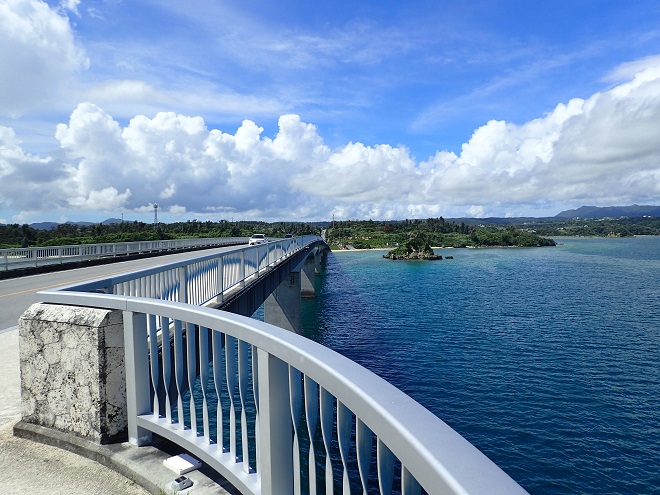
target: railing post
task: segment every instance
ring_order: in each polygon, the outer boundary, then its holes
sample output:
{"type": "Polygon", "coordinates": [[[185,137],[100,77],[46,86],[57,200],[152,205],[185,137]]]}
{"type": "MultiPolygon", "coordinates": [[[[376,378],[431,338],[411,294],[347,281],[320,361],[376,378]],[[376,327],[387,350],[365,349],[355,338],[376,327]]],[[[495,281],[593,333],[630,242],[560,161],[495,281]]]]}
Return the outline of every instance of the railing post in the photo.
{"type": "Polygon", "coordinates": [[[239,269],[239,281],[240,287],[244,287],[245,285],[245,249],[241,250],[241,257],[239,269]]]}
{"type": "Polygon", "coordinates": [[[147,320],[145,314],[128,311],[123,311],[124,327],[124,338],[125,358],[126,392],[128,428],[129,443],[137,446],[148,445],[151,441],[151,432],[137,425],[137,416],[151,412],[151,400],[148,344],[147,339],[147,320]]]}
{"type": "Polygon", "coordinates": [[[224,290],[224,262],[222,256],[218,260],[218,278],[217,282],[218,292],[216,299],[217,302],[223,302],[224,298],[223,294],[224,290]]]}
{"type": "Polygon", "coordinates": [[[179,302],[184,303],[188,303],[187,284],[187,266],[185,265],[178,268],[179,290],[179,302]]]}
{"type": "Polygon", "coordinates": [[[290,494],[294,493],[292,427],[289,400],[289,366],[283,361],[269,354],[265,351],[258,349],[258,372],[259,420],[258,461],[262,495],[271,495],[290,494]]]}

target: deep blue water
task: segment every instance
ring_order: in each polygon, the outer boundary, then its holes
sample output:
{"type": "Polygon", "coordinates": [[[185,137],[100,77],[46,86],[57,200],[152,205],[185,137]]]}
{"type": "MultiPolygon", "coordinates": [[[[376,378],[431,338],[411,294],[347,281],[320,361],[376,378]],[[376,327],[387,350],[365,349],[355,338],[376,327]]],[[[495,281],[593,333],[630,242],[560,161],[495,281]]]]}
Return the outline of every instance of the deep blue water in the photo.
{"type": "Polygon", "coordinates": [[[557,247],[521,249],[459,249],[438,251],[455,259],[432,262],[403,262],[382,259],[382,252],[344,252],[328,255],[325,276],[317,278],[317,299],[304,302],[304,325],[307,336],[355,360],[403,390],[448,423],[533,494],[647,494],[660,492],[660,237],[644,237],[629,239],[560,239],[557,247]]]}

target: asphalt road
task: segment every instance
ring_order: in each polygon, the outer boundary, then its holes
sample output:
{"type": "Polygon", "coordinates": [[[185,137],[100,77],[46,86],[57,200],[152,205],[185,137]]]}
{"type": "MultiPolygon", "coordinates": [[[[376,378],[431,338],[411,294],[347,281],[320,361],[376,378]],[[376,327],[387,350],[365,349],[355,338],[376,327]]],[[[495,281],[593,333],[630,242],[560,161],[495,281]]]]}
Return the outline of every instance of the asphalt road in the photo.
{"type": "Polygon", "coordinates": [[[236,249],[236,246],[231,246],[155,257],[76,269],[28,276],[0,281],[0,333],[17,326],[19,317],[29,306],[37,301],[36,292],[43,290],[111,275],[133,271],[169,263],[208,254],[236,249]]]}

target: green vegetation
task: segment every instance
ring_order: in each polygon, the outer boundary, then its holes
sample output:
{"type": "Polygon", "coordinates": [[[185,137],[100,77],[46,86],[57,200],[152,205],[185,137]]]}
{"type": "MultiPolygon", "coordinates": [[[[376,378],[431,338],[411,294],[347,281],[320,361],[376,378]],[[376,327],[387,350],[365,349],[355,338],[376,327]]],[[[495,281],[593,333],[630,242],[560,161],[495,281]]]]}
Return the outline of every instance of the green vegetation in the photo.
{"type": "Polygon", "coordinates": [[[282,237],[288,233],[295,235],[320,234],[320,227],[304,223],[278,222],[274,223],[243,221],[231,222],[223,220],[218,222],[202,222],[195,220],[168,224],[159,224],[157,229],[151,224],[140,222],[122,222],[107,224],[77,225],[71,223],[61,224],[50,230],[35,229],[26,224],[0,225],[0,248],[36,246],[74,245],[79,244],[125,242],[185,238],[242,237],[248,237],[256,232],[263,233],[269,237],[282,237]]]}
{"type": "Polygon", "coordinates": [[[428,236],[422,232],[417,231],[409,234],[409,238],[402,244],[387,253],[384,257],[395,260],[433,260],[442,259],[442,256],[435,254],[433,249],[430,244],[428,236]]]}
{"type": "Polygon", "coordinates": [[[630,218],[572,219],[539,219],[527,221],[520,226],[534,231],[540,235],[549,236],[571,236],[594,237],[627,237],[637,235],[660,235],[660,217],[636,217],[630,218]]]}
{"type": "Polygon", "coordinates": [[[574,236],[624,237],[634,235],[660,235],[660,217],[583,219],[535,218],[489,219],[461,219],[451,222],[440,217],[421,220],[385,221],[351,220],[313,224],[294,222],[221,221],[217,222],[195,220],[168,224],[159,224],[157,230],[153,225],[142,222],[121,222],[106,224],[79,225],[68,223],[59,225],[49,230],[36,229],[26,224],[0,225],[0,248],[95,243],[108,243],[166,239],[212,237],[248,237],[257,231],[269,237],[282,237],[288,233],[295,235],[313,234],[318,235],[325,229],[327,242],[335,249],[350,245],[357,249],[382,248],[393,248],[405,243],[413,232],[424,233],[433,247],[530,246],[547,246],[555,243],[547,237],[574,236]]]}
{"type": "Polygon", "coordinates": [[[468,225],[464,222],[458,223],[446,221],[442,218],[433,218],[424,220],[408,220],[393,222],[361,221],[347,221],[335,222],[327,228],[326,234],[329,245],[339,248],[349,245],[358,249],[366,246],[374,248],[390,248],[405,244],[413,232],[421,233],[431,246],[440,247],[457,247],[510,246],[530,247],[535,246],[551,246],[556,244],[550,239],[546,239],[534,233],[511,226],[483,225],[468,225]]]}

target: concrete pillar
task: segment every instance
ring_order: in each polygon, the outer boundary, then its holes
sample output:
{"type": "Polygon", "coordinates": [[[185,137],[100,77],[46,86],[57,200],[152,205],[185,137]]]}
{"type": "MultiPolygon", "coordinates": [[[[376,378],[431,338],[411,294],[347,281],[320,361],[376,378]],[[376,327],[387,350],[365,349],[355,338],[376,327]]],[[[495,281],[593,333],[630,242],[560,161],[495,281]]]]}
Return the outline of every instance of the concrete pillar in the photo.
{"type": "Polygon", "coordinates": [[[301,272],[291,272],[287,278],[281,282],[277,288],[269,295],[264,304],[264,321],[279,327],[301,334],[302,330],[301,307],[301,272]]]}
{"type": "Polygon", "coordinates": [[[314,263],[315,275],[317,276],[321,275],[321,265],[323,253],[318,250],[316,250],[314,256],[314,263]]]}
{"type": "Polygon", "coordinates": [[[301,281],[301,296],[305,298],[314,298],[315,296],[314,278],[315,278],[315,255],[310,255],[305,261],[302,268],[301,281]]]}
{"type": "Polygon", "coordinates": [[[107,443],[126,436],[127,422],[124,358],[123,321],[121,311],[94,308],[53,305],[38,303],[31,306],[21,317],[19,321],[22,420],[26,422],[67,432],[101,443],[107,443]]]}

